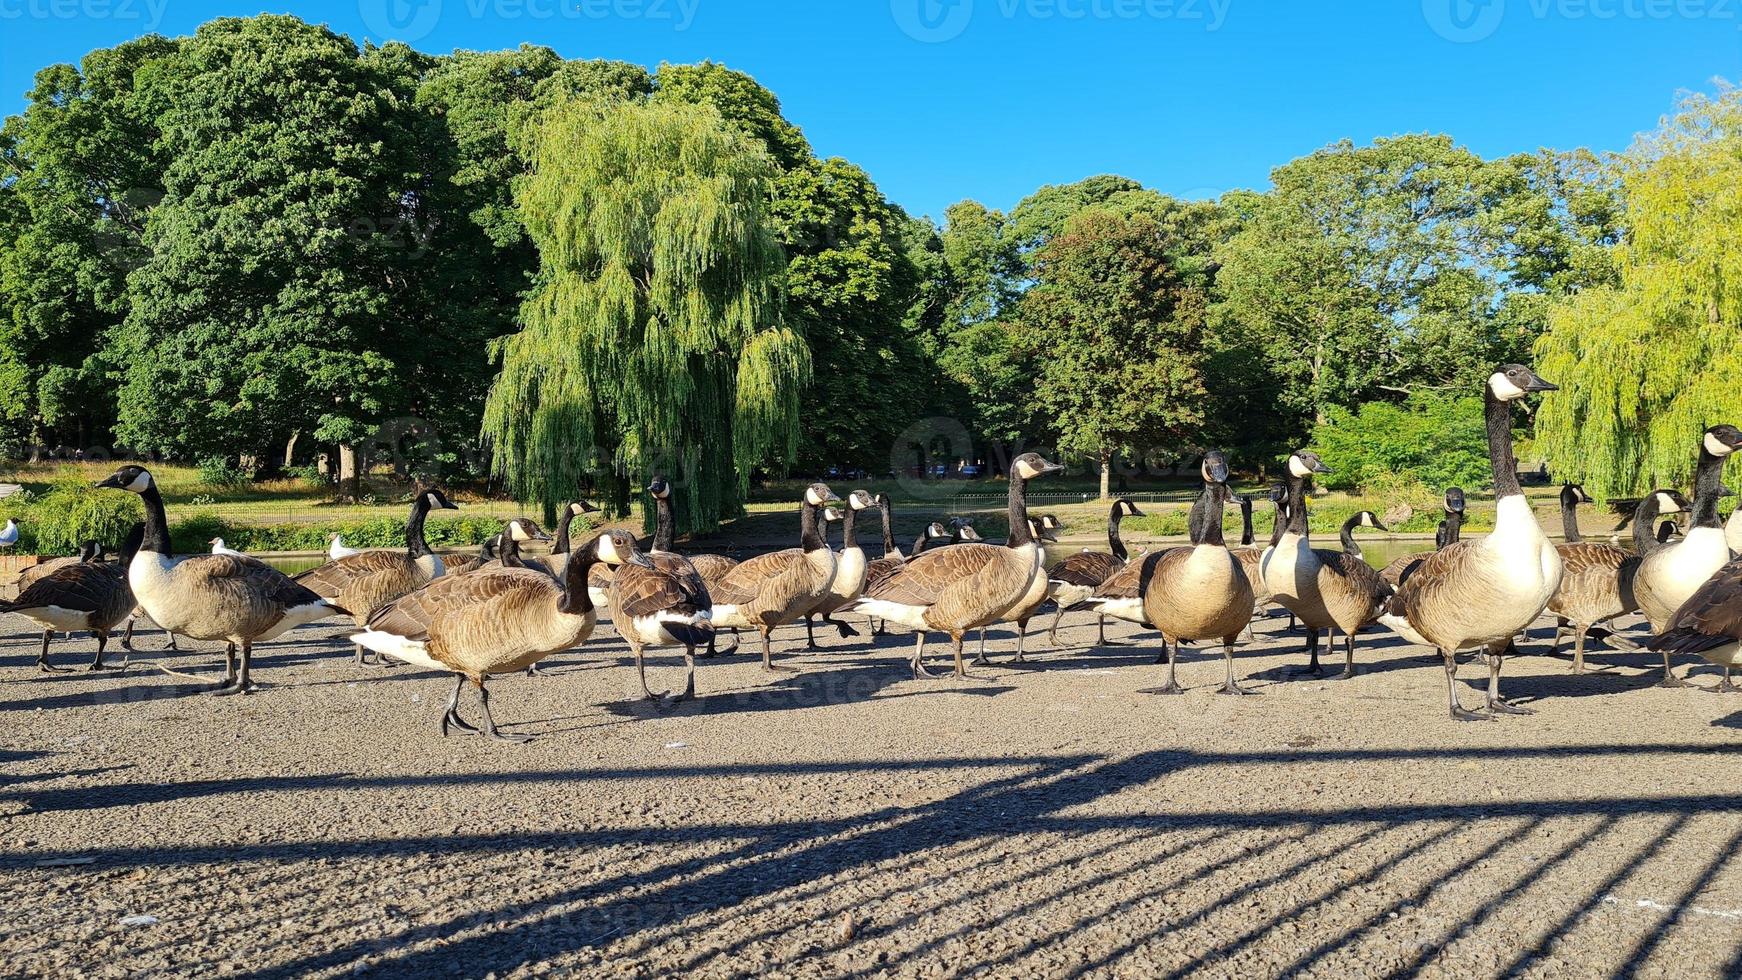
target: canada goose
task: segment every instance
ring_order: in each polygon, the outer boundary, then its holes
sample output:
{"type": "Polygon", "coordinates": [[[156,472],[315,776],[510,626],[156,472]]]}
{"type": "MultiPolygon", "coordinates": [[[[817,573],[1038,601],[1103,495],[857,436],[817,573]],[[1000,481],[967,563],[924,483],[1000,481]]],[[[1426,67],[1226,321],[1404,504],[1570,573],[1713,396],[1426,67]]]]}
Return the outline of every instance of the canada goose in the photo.
{"type": "Polygon", "coordinates": [[[468,556],[447,556],[443,560],[446,575],[461,574],[475,570],[484,564],[497,559],[497,548],[500,538],[499,533],[485,540],[475,554],[468,556]]]}
{"type": "MultiPolygon", "coordinates": [[[[650,547],[653,552],[675,554],[675,516],[671,499],[671,485],[664,476],[654,475],[648,487],[655,504],[655,533],[650,547]]],[[[723,555],[703,555],[684,556],[700,577],[712,600],[720,580],[740,563],[723,555]]],[[[711,628],[707,634],[707,651],[695,656],[710,658],[720,653],[716,648],[717,636],[711,628]]],[[[731,627],[734,645],[725,652],[732,653],[737,650],[737,628],[731,627]]],[[[598,584],[600,576],[595,572],[589,580],[590,589],[598,584]]],[[[607,590],[602,605],[609,606],[610,596],[607,590]]],[[[590,510],[595,509],[582,502],[590,510]]]]}
{"type": "MultiPolygon", "coordinates": [[[[479,571],[502,567],[528,568],[539,573],[548,575],[559,582],[563,579],[560,573],[552,571],[551,566],[539,559],[528,560],[521,555],[521,545],[530,541],[548,541],[552,539],[532,518],[518,517],[505,522],[503,531],[493,537],[488,545],[494,556],[470,570],[479,571]]],[[[566,554],[562,566],[566,570],[566,554]]]]}
{"type": "Polygon", "coordinates": [[[972,542],[930,549],[901,565],[860,599],[858,609],[912,627],[918,634],[911,664],[915,676],[934,676],[923,666],[923,649],[927,630],[946,631],[952,639],[956,677],[967,676],[961,650],[964,633],[991,624],[1027,594],[1042,559],[1042,548],[1034,539],[1028,520],[1025,489],[1029,480],[1064,469],[1032,452],[1017,456],[1009,470],[1008,511],[1009,537],[1004,547],[972,542]]]}
{"type": "MultiPolygon", "coordinates": [[[[1052,594],[1058,608],[1049,630],[1049,641],[1057,645],[1056,628],[1068,608],[1086,600],[1114,573],[1127,563],[1129,554],[1120,536],[1120,525],[1125,516],[1144,516],[1129,498],[1119,498],[1111,504],[1107,528],[1109,552],[1087,550],[1070,555],[1055,564],[1048,574],[1052,584],[1052,594]]],[[[1105,635],[1105,615],[1097,613],[1099,645],[1108,645],[1105,635]]]]}
{"type": "Polygon", "coordinates": [[[207,691],[217,695],[246,694],[255,689],[250,678],[252,644],[277,637],[296,626],[346,612],[342,606],[322,597],[257,559],[224,555],[197,555],[177,560],[171,556],[169,530],[162,497],[149,470],[130,463],[96,485],[125,490],[141,497],[145,516],[141,545],[127,566],[128,583],[140,607],[161,629],[197,640],[226,640],[226,679],[207,691]],[[240,671],[237,666],[237,647],[240,651],[240,671]]]}
{"type": "Polygon", "coordinates": [[[1228,467],[1220,451],[1210,451],[1202,462],[1205,484],[1201,505],[1193,508],[1190,519],[1191,546],[1168,549],[1141,560],[1143,605],[1148,623],[1162,634],[1163,654],[1169,665],[1168,681],[1157,693],[1184,693],[1177,681],[1177,665],[1181,641],[1220,638],[1224,645],[1225,681],[1220,693],[1235,695],[1252,693],[1238,686],[1233,673],[1233,645],[1252,617],[1254,594],[1240,563],[1225,546],[1222,524],[1225,505],[1230,493],[1227,483],[1228,467]],[[1164,649],[1171,644],[1171,654],[1164,649]]]}
{"type": "Polygon", "coordinates": [[[813,630],[813,617],[820,616],[824,622],[835,626],[841,638],[856,636],[858,632],[844,622],[832,618],[835,612],[848,608],[856,601],[864,589],[868,572],[868,561],[856,538],[856,519],[859,512],[875,506],[876,502],[866,490],[858,489],[850,492],[846,501],[847,506],[842,513],[842,545],[837,557],[836,573],[828,590],[814,608],[805,614],[807,649],[820,649],[815,642],[813,630]]]}
{"type": "Polygon", "coordinates": [[[214,537],[208,543],[211,549],[211,554],[223,554],[244,557],[248,557],[245,553],[227,547],[222,537],[214,537]]]}
{"type": "Polygon", "coordinates": [[[1495,530],[1479,540],[1459,540],[1436,552],[1403,582],[1387,602],[1381,621],[1411,641],[1435,647],[1444,658],[1450,715],[1455,720],[1479,720],[1487,716],[1465,710],[1459,702],[1456,685],[1457,651],[1477,646],[1487,648],[1489,679],[1486,704],[1491,712],[1527,714],[1530,710],[1512,705],[1500,697],[1499,682],[1503,653],[1544,609],[1559,587],[1563,571],[1560,556],[1541,528],[1519,484],[1511,438],[1512,403],[1531,392],[1557,390],[1522,364],[1500,366],[1488,379],[1484,393],[1486,425],[1496,506],[1495,530]]]}
{"type": "MultiPolygon", "coordinates": [[[[1241,566],[1253,590],[1255,608],[1268,604],[1272,598],[1263,584],[1260,566],[1264,549],[1249,546],[1253,537],[1251,525],[1251,504],[1248,500],[1243,506],[1243,547],[1230,550],[1241,566]]],[[[1268,547],[1273,547],[1280,538],[1287,523],[1285,511],[1289,488],[1284,483],[1271,484],[1266,496],[1272,505],[1273,515],[1273,527],[1268,547]]]]}
{"type": "MultiPolygon", "coordinates": [[[[951,534],[943,522],[933,521],[926,526],[915,540],[911,548],[911,554],[903,556],[899,550],[895,551],[894,556],[887,555],[868,564],[865,590],[869,590],[908,560],[926,552],[929,548],[950,542],[951,534]]],[[[879,630],[881,630],[885,621],[879,619],[879,630]]]]}
{"type": "Polygon", "coordinates": [[[614,626],[633,651],[644,694],[650,699],[658,700],[647,685],[643,649],[650,646],[683,646],[687,670],[685,691],[676,700],[691,698],[695,691],[695,647],[712,639],[712,602],[703,580],[687,558],[658,546],[662,538],[669,545],[670,523],[669,485],[657,476],[648,488],[660,507],[658,518],[664,532],[656,531],[656,549],[648,555],[649,564],[622,565],[612,574],[611,599],[614,626]]]}
{"type": "Polygon", "coordinates": [[[328,550],[329,560],[335,560],[361,553],[359,549],[349,547],[345,544],[341,533],[333,533],[328,550]]]}
{"type": "MultiPolygon", "coordinates": [[[[1742,432],[1732,425],[1722,424],[1709,427],[1702,435],[1697,462],[1690,525],[1682,541],[1664,544],[1642,557],[1634,577],[1634,592],[1640,609],[1656,634],[1666,631],[1677,609],[1710,577],[1731,559],[1722,524],[1717,519],[1718,498],[1728,494],[1722,483],[1722,472],[1727,457],[1742,445],[1742,432]]],[[[1664,687],[1687,686],[1671,670],[1668,650],[1664,649],[1664,687]]],[[[1635,512],[1635,525],[1650,527],[1656,515],[1644,516],[1635,512]]]]}
{"type": "Polygon", "coordinates": [[[444,738],[451,727],[474,735],[479,729],[458,718],[458,695],[468,679],[476,686],[484,722],[483,734],[494,739],[523,742],[530,736],[502,734],[493,722],[485,680],[488,675],[521,671],[549,655],[584,643],[596,626],[596,612],[587,593],[586,576],[593,563],[648,565],[627,530],[606,530],[582,546],[567,565],[562,585],[543,572],[525,567],[499,567],[464,575],[444,576],[381,606],[352,640],[382,656],[458,676],[439,728],[444,738]]]}
{"type": "Polygon", "coordinates": [[[1664,628],[1646,642],[1647,649],[1663,653],[1666,658],[1672,653],[1697,654],[1709,662],[1723,668],[1724,674],[1716,690],[1722,693],[1734,693],[1741,689],[1731,681],[1732,670],[1742,666],[1742,559],[1732,559],[1709,578],[1677,609],[1664,628]]]}
{"type": "Polygon", "coordinates": [[[20,530],[15,520],[9,518],[6,522],[4,528],[0,528],[0,550],[9,549],[17,545],[20,534],[20,530]]]}
{"type": "Polygon", "coordinates": [[[1654,539],[1661,544],[1670,543],[1679,539],[1679,528],[1675,520],[1671,519],[1660,522],[1654,539]]]}
{"type": "MultiPolygon", "coordinates": [[[[1584,541],[1577,524],[1576,506],[1591,500],[1581,486],[1569,483],[1563,486],[1560,496],[1565,543],[1555,545],[1564,567],[1561,582],[1546,608],[1557,617],[1557,629],[1549,652],[1557,650],[1562,634],[1570,630],[1574,639],[1573,673],[1584,674],[1584,646],[1587,635],[1592,628],[1614,618],[1638,610],[1632,582],[1641,558],[1612,545],[1584,541]]],[[[1635,538],[1646,537],[1645,529],[1652,525],[1649,516],[1636,527],[1635,538]]]]}
{"type": "Polygon", "coordinates": [[[761,637],[764,670],[790,672],[794,669],[772,664],[769,634],[777,626],[796,621],[829,589],[836,571],[836,556],[827,544],[819,524],[820,510],[839,499],[826,484],[814,483],[805,490],[801,510],[801,547],[757,556],[731,567],[716,585],[703,581],[713,602],[712,621],[716,625],[756,629],[761,637]]]}
{"type": "Polygon", "coordinates": [[[1385,528],[1370,511],[1361,511],[1345,522],[1339,535],[1345,551],[1312,548],[1309,536],[1305,500],[1314,473],[1330,472],[1314,453],[1302,449],[1291,456],[1288,463],[1289,482],[1288,523],[1276,545],[1267,548],[1260,561],[1260,574],[1273,600],[1291,610],[1308,632],[1309,663],[1304,672],[1317,677],[1322,671],[1319,663],[1320,631],[1341,630],[1345,641],[1345,669],[1340,678],[1349,679],[1355,675],[1354,657],[1355,633],[1376,620],[1380,605],[1389,590],[1375,570],[1365,563],[1351,533],[1355,527],[1385,528]]]}
{"type": "Polygon", "coordinates": [[[16,612],[31,619],[43,628],[43,641],[36,667],[44,673],[63,670],[48,661],[49,643],[55,631],[90,630],[97,638],[97,652],[88,670],[110,669],[103,661],[106,644],[112,629],[133,612],[135,601],[127,582],[126,567],[141,546],[143,524],[134,527],[122,549],[120,563],[111,564],[89,554],[82,560],[60,565],[49,574],[39,577],[22,589],[14,601],[0,604],[0,612],[16,612]]]}
{"type": "MultiPolygon", "coordinates": [[[[1465,493],[1459,486],[1446,489],[1443,502],[1444,518],[1436,528],[1435,541],[1435,551],[1459,540],[1466,507],[1465,493]]],[[[1405,555],[1393,560],[1380,570],[1381,579],[1394,589],[1420,566],[1432,552],[1420,552],[1405,555]]]]}
{"type": "MultiPolygon", "coordinates": [[[[1028,518],[1031,534],[1041,549],[1042,561],[1036,565],[1028,589],[1019,601],[1001,614],[996,622],[1011,622],[1017,625],[1018,650],[1011,662],[1015,664],[1026,664],[1025,653],[1026,626],[1040,608],[1052,597],[1053,587],[1044,562],[1044,545],[1058,541],[1057,530],[1063,526],[1054,515],[1032,515],[1028,518]]],[[[986,627],[980,628],[980,647],[972,665],[991,665],[985,654],[986,627]]]]}
{"type": "MultiPolygon", "coordinates": [[[[548,555],[539,562],[560,578],[564,573],[572,546],[571,531],[573,521],[582,515],[598,512],[599,508],[584,499],[563,504],[558,513],[555,525],[555,536],[548,555]]],[[[603,591],[608,592],[610,566],[603,563],[595,564],[593,574],[597,579],[602,569],[606,574],[602,581],[603,591]]],[[[595,605],[599,605],[602,597],[597,589],[594,593],[595,605]]]]}
{"type": "MultiPolygon", "coordinates": [[[[296,582],[349,611],[355,624],[361,627],[380,606],[445,574],[445,564],[430,548],[424,534],[425,519],[431,509],[457,509],[439,489],[431,487],[414,494],[405,531],[406,551],[368,551],[334,560],[295,576],[296,582]]],[[[363,647],[357,645],[355,654],[358,665],[366,662],[363,647]]]]}
{"type": "MultiPolygon", "coordinates": [[[[893,533],[892,510],[891,503],[887,494],[879,493],[874,498],[879,509],[883,544],[882,556],[867,563],[866,580],[867,585],[877,577],[905,560],[905,555],[896,543],[893,533]]],[[[886,631],[886,622],[873,619],[873,635],[883,635],[886,631]]]]}

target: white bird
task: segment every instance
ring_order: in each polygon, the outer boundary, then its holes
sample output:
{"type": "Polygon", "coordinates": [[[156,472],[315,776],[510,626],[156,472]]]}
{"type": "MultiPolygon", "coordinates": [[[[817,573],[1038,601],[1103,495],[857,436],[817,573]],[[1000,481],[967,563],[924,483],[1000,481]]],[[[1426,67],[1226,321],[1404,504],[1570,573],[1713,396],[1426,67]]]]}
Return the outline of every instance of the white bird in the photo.
{"type": "Polygon", "coordinates": [[[0,529],[0,548],[12,548],[17,544],[19,537],[19,529],[14,519],[8,519],[3,529],[0,529]]]}
{"type": "Polygon", "coordinates": [[[331,561],[362,553],[359,549],[349,548],[343,541],[341,534],[335,532],[332,536],[328,553],[331,561]]]}
{"type": "Polygon", "coordinates": [[[221,537],[215,537],[208,542],[211,547],[211,553],[216,554],[229,555],[243,557],[247,557],[244,553],[227,547],[224,541],[221,537]]]}

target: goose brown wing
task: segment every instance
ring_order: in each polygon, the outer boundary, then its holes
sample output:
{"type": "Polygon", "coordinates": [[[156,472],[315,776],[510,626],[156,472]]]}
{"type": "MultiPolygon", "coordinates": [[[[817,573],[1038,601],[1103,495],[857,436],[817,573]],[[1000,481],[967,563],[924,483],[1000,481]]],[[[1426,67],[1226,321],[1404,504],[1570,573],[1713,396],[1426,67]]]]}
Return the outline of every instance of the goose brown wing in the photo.
{"type": "Polygon", "coordinates": [[[726,575],[740,563],[736,560],[720,555],[708,554],[686,556],[712,594],[719,583],[723,581],[726,575]]]}
{"type": "Polygon", "coordinates": [[[325,598],[336,598],[357,581],[365,576],[402,569],[406,560],[403,552],[383,551],[368,551],[334,560],[298,575],[294,580],[325,598]]]}
{"type": "Polygon", "coordinates": [[[1395,588],[1410,576],[1414,574],[1431,552],[1405,555],[1397,558],[1388,563],[1379,573],[1381,580],[1395,588]]]}
{"type": "Polygon", "coordinates": [[[648,616],[667,611],[691,613],[712,607],[709,594],[700,576],[689,562],[680,556],[662,553],[649,556],[653,566],[626,565],[618,569],[613,577],[612,608],[630,617],[648,616]]]}
{"type": "Polygon", "coordinates": [[[1093,594],[1097,598],[1127,599],[1141,597],[1143,569],[1148,562],[1158,557],[1181,549],[1174,548],[1149,556],[1140,562],[1128,562],[1112,572],[1109,576],[1100,583],[1093,594]]]}
{"type": "Polygon", "coordinates": [[[877,584],[875,590],[867,589],[866,594],[872,598],[905,605],[926,606],[935,603],[946,588],[978,572],[1005,550],[1002,546],[972,543],[964,543],[928,551],[913,557],[877,584]]]}
{"type": "Polygon", "coordinates": [[[248,556],[217,554],[192,556],[177,563],[174,574],[193,578],[211,589],[247,594],[287,608],[305,605],[331,598],[320,594],[266,563],[248,556]]]}
{"type": "Polygon", "coordinates": [[[708,589],[714,603],[720,605],[740,605],[750,602],[760,595],[764,582],[785,572],[794,560],[802,556],[803,552],[798,547],[757,556],[735,565],[717,583],[708,583],[708,589]]]}
{"type": "Polygon", "coordinates": [[[904,559],[891,556],[873,560],[867,564],[864,592],[868,593],[881,581],[903,564],[904,559]]]}
{"type": "Polygon", "coordinates": [[[1456,589],[1454,572],[1463,564],[1462,556],[1477,545],[1476,540],[1460,540],[1424,556],[1422,561],[1392,593],[1385,601],[1384,610],[1386,614],[1410,619],[1411,610],[1418,612],[1450,597],[1448,593],[1456,589]]]}
{"type": "Polygon", "coordinates": [[[1694,592],[1673,615],[1666,630],[1648,641],[1647,646],[1653,650],[1674,652],[1697,653],[1742,640],[1742,558],[1726,564],[1694,592]]]}
{"type": "Polygon", "coordinates": [[[1053,566],[1049,573],[1049,577],[1069,584],[1092,588],[1097,587],[1121,567],[1123,563],[1113,555],[1105,552],[1086,551],[1070,555],[1053,566]]]}
{"type": "Polygon", "coordinates": [[[1557,550],[1563,562],[1564,575],[1577,575],[1591,570],[1608,569],[1618,570],[1634,556],[1613,545],[1593,542],[1576,542],[1558,545],[1557,550]]]}
{"type": "Polygon", "coordinates": [[[548,576],[527,569],[500,567],[459,576],[444,576],[381,607],[367,621],[366,628],[415,640],[428,640],[430,627],[444,615],[526,589],[548,589],[552,582],[548,576]]]}
{"type": "Polygon", "coordinates": [[[106,564],[74,561],[40,577],[25,588],[9,606],[16,609],[40,608],[50,605],[83,612],[96,612],[102,610],[120,586],[120,578],[116,569],[106,564]]]}

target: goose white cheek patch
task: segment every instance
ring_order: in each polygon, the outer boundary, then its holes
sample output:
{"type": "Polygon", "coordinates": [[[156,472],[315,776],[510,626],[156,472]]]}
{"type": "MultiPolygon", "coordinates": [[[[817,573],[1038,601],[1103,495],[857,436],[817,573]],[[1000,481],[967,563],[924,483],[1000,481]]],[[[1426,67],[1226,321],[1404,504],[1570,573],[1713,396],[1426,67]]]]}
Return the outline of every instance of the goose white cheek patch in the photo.
{"type": "Polygon", "coordinates": [[[1714,456],[1725,457],[1733,452],[1734,448],[1725,443],[1714,434],[1707,432],[1704,437],[1704,445],[1707,452],[1714,456]]]}
{"type": "Polygon", "coordinates": [[[1511,381],[1504,373],[1497,372],[1489,379],[1489,386],[1497,398],[1506,401],[1514,400],[1522,397],[1527,393],[1511,381]]]}
{"type": "Polygon", "coordinates": [[[128,484],[127,489],[132,492],[139,493],[143,493],[151,484],[151,477],[148,472],[142,471],[128,484]]]}
{"type": "Polygon", "coordinates": [[[1291,456],[1289,462],[1289,467],[1291,474],[1297,477],[1303,478],[1311,475],[1312,471],[1299,456],[1291,456]]]}

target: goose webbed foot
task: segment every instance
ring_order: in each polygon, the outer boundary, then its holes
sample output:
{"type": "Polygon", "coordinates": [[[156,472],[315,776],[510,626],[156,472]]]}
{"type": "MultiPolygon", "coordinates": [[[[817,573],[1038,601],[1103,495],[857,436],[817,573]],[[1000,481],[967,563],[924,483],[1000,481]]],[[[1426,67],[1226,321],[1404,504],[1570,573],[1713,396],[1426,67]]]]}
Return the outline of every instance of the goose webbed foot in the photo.
{"type": "Polygon", "coordinates": [[[1185,689],[1176,682],[1170,679],[1167,683],[1157,688],[1151,689],[1148,693],[1163,695],[1184,695],[1185,689]]]}
{"type": "Polygon", "coordinates": [[[45,659],[39,659],[36,664],[39,671],[46,673],[60,673],[67,672],[67,668],[56,666],[45,659]]]}
{"type": "Polygon", "coordinates": [[[1731,681],[1731,668],[1726,667],[1722,678],[1720,682],[1714,690],[1717,693],[1736,693],[1741,689],[1731,681]]]}
{"type": "Polygon", "coordinates": [[[1341,673],[1337,677],[1338,680],[1349,680],[1357,677],[1357,671],[1353,666],[1349,666],[1341,673]]]}
{"type": "Polygon", "coordinates": [[[1492,716],[1472,711],[1459,706],[1452,708],[1450,714],[1452,720],[1461,722],[1482,721],[1495,721],[1492,716]]]}
{"type": "Polygon", "coordinates": [[[827,620],[832,623],[836,628],[840,637],[843,639],[859,636],[858,631],[844,621],[831,619],[827,620]]]}
{"type": "Polygon", "coordinates": [[[510,734],[499,731],[493,720],[489,704],[489,697],[487,689],[481,682],[478,686],[480,708],[484,721],[483,734],[490,739],[513,743],[525,743],[533,740],[533,736],[521,734],[510,734]]]}
{"type": "Polygon", "coordinates": [[[470,735],[478,733],[478,728],[463,720],[455,710],[450,710],[443,715],[441,722],[441,733],[444,738],[449,734],[450,727],[461,733],[470,735]]]}
{"type": "Polygon", "coordinates": [[[1688,682],[1678,677],[1671,672],[1666,670],[1663,677],[1656,686],[1663,688],[1685,688],[1690,686],[1688,682]]]}
{"type": "Polygon", "coordinates": [[[928,668],[921,662],[916,661],[911,664],[912,668],[912,672],[915,679],[937,679],[940,675],[928,668]]]}
{"type": "Polygon", "coordinates": [[[1536,713],[1533,709],[1525,708],[1511,703],[1501,698],[1489,698],[1486,703],[1488,711],[1492,713],[1516,715],[1531,715],[1536,713]]]}
{"type": "Polygon", "coordinates": [[[251,682],[245,684],[238,681],[227,681],[217,685],[203,689],[201,693],[208,696],[218,696],[247,695],[259,691],[259,686],[251,682]]]}
{"type": "Polygon", "coordinates": [[[1290,676],[1301,677],[1323,678],[1324,674],[1322,667],[1315,662],[1303,667],[1288,668],[1287,672],[1290,676]]]}
{"type": "Polygon", "coordinates": [[[1218,689],[1218,694],[1227,695],[1237,695],[1242,696],[1253,695],[1257,695],[1258,692],[1240,687],[1237,683],[1229,682],[1218,689]]]}
{"type": "Polygon", "coordinates": [[[103,662],[101,659],[97,659],[87,666],[87,671],[91,672],[115,670],[122,670],[126,667],[121,664],[112,664],[103,662]]]}

